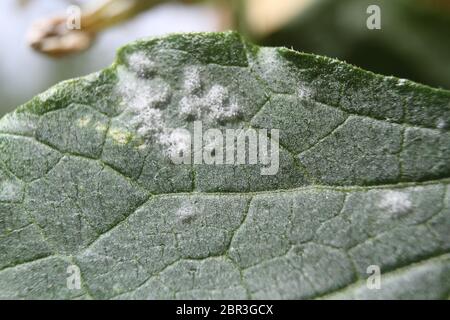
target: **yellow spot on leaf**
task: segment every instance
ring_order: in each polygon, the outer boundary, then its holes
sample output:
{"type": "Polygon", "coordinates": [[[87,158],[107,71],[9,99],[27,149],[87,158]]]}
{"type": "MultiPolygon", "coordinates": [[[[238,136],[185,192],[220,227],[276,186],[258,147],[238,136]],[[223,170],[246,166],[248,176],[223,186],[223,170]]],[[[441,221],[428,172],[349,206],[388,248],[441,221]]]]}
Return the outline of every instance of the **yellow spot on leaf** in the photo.
{"type": "Polygon", "coordinates": [[[98,132],[105,132],[107,130],[107,126],[104,124],[97,122],[95,129],[98,132]]]}
{"type": "Polygon", "coordinates": [[[118,129],[111,129],[109,135],[113,140],[115,142],[118,144],[125,144],[129,143],[132,139],[133,137],[132,133],[118,129]]]}
{"type": "Polygon", "coordinates": [[[78,123],[77,123],[79,127],[86,127],[91,122],[91,118],[89,117],[80,117],[82,118],[78,119],[78,123]]]}

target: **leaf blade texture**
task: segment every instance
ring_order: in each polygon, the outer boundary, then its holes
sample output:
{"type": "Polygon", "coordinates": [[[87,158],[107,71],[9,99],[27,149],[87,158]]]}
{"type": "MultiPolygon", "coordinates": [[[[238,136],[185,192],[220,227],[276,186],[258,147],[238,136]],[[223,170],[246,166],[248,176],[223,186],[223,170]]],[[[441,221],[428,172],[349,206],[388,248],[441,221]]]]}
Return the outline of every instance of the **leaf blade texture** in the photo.
{"type": "Polygon", "coordinates": [[[338,61],[281,48],[259,48],[242,40],[236,33],[174,35],[135,42],[119,50],[117,61],[109,68],[83,78],[66,81],[40,95],[0,120],[0,249],[0,298],[87,299],[311,299],[315,298],[388,299],[447,299],[450,286],[449,192],[450,160],[450,93],[403,80],[376,75],[338,61]],[[193,129],[193,121],[201,120],[205,128],[280,129],[280,171],[274,176],[260,176],[261,165],[174,165],[167,157],[180,140],[172,141],[171,128],[193,129]],[[383,273],[381,290],[369,290],[366,286],[368,266],[377,264],[383,273]],[[81,289],[72,290],[67,287],[67,266],[80,268],[81,289]]]}

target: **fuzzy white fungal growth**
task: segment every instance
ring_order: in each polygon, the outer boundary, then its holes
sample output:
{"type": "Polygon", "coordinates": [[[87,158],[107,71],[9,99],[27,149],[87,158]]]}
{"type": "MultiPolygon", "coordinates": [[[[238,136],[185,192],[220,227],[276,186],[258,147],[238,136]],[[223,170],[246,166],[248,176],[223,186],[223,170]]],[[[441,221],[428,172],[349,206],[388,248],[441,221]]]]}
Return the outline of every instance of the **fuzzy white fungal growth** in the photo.
{"type": "Polygon", "coordinates": [[[442,130],[447,128],[448,126],[447,122],[444,119],[440,118],[437,122],[437,128],[442,130]]]}
{"type": "Polygon", "coordinates": [[[264,62],[270,70],[271,69],[276,69],[282,66],[283,62],[283,61],[280,57],[277,51],[274,50],[269,48],[261,48],[261,49],[258,54],[260,56],[259,60],[264,62]]]}
{"type": "Polygon", "coordinates": [[[135,52],[131,54],[130,54],[127,59],[130,70],[131,70],[135,72],[140,76],[150,75],[156,71],[156,64],[143,52],[135,52]]]}
{"type": "Polygon", "coordinates": [[[192,117],[196,119],[200,119],[202,115],[202,100],[199,98],[195,96],[192,96],[188,97],[183,97],[180,102],[179,107],[180,105],[180,114],[184,116],[192,117]]]}
{"type": "Polygon", "coordinates": [[[138,134],[146,138],[149,138],[164,129],[164,126],[162,120],[162,112],[158,109],[147,108],[138,114],[133,118],[131,122],[137,129],[138,134]]]}
{"type": "Polygon", "coordinates": [[[404,192],[396,191],[388,191],[383,193],[382,197],[379,203],[379,208],[386,210],[389,214],[396,215],[402,215],[409,212],[412,208],[412,203],[409,194],[404,192]]]}
{"type": "Polygon", "coordinates": [[[239,107],[236,102],[231,102],[229,96],[228,90],[222,86],[216,85],[211,88],[204,101],[210,106],[210,116],[214,119],[220,121],[224,121],[238,116],[239,112],[239,107]]]}
{"type": "Polygon", "coordinates": [[[202,88],[199,69],[194,67],[190,67],[185,70],[184,88],[187,96],[181,99],[179,106],[180,114],[186,116],[192,117],[196,119],[201,119],[208,114],[213,120],[222,121],[232,119],[238,116],[240,112],[239,106],[235,100],[231,98],[227,88],[220,85],[213,85],[209,91],[202,97],[199,94],[202,88]]]}
{"type": "Polygon", "coordinates": [[[303,99],[311,98],[312,97],[312,93],[311,89],[307,87],[304,85],[300,85],[297,89],[297,93],[298,97],[302,98],[303,99]]]}
{"type": "Polygon", "coordinates": [[[157,78],[149,80],[139,78],[133,73],[123,68],[118,68],[118,88],[119,92],[124,99],[125,108],[132,111],[136,111],[138,113],[147,108],[155,108],[160,107],[169,101],[171,94],[170,86],[162,80],[157,78]]]}
{"type": "MultiPolygon", "coordinates": [[[[165,125],[161,109],[163,109],[169,102],[172,94],[170,86],[160,78],[147,79],[139,78],[135,73],[131,72],[121,66],[118,70],[118,82],[117,89],[119,93],[123,98],[124,111],[129,112],[132,116],[131,123],[136,129],[138,134],[146,139],[156,138],[165,131],[165,125]]],[[[138,59],[135,55],[134,59],[138,59]]]]}
{"type": "Polygon", "coordinates": [[[181,156],[187,153],[190,154],[191,146],[191,135],[187,130],[183,129],[176,129],[170,132],[164,132],[159,135],[159,142],[163,145],[167,147],[167,153],[169,157],[173,158],[181,156]]]}
{"type": "Polygon", "coordinates": [[[18,195],[21,194],[21,185],[13,181],[7,180],[5,180],[0,182],[0,200],[3,201],[15,201],[18,195]]]}
{"type": "Polygon", "coordinates": [[[181,222],[185,222],[190,220],[191,219],[195,216],[195,209],[192,204],[193,203],[188,202],[184,202],[181,207],[177,210],[176,215],[176,216],[181,222]]]}
{"type": "MultiPolygon", "coordinates": [[[[131,122],[139,136],[144,137],[146,141],[151,140],[158,143],[166,148],[166,152],[169,157],[177,157],[185,153],[190,152],[191,144],[190,136],[186,130],[172,130],[166,127],[162,110],[169,104],[172,94],[170,86],[160,78],[146,74],[148,78],[140,77],[141,72],[146,72],[154,66],[151,60],[143,53],[136,52],[128,57],[130,71],[124,67],[117,68],[118,79],[117,90],[121,97],[124,110],[132,116],[131,122]]],[[[216,121],[223,121],[237,117],[240,111],[237,102],[231,98],[227,88],[220,85],[213,85],[207,93],[202,96],[202,85],[200,75],[200,69],[196,67],[188,67],[184,73],[184,87],[185,95],[179,103],[179,110],[181,115],[194,117],[196,119],[212,119],[216,121]]]]}
{"type": "MultiPolygon", "coordinates": [[[[264,77],[268,79],[273,79],[280,83],[278,86],[281,87],[277,90],[282,90],[291,89],[291,83],[297,83],[295,90],[295,93],[298,97],[303,99],[312,98],[315,93],[309,84],[301,76],[302,71],[308,71],[308,69],[302,69],[298,70],[292,67],[292,66],[288,61],[284,59],[276,49],[270,48],[261,48],[258,53],[258,60],[263,61],[264,77]],[[283,74],[283,80],[280,79],[280,74],[283,74]]],[[[337,70],[341,67],[340,63],[336,60],[332,60],[331,62],[337,70]]]]}
{"type": "Polygon", "coordinates": [[[191,94],[195,94],[197,91],[201,89],[201,86],[200,71],[198,67],[189,67],[185,69],[184,78],[184,87],[187,92],[191,94]]]}

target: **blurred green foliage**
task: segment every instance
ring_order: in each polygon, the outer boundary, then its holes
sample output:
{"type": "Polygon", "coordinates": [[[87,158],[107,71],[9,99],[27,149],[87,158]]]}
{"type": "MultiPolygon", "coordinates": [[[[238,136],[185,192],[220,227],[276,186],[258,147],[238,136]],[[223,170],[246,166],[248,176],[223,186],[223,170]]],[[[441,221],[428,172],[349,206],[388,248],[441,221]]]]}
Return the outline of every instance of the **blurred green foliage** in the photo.
{"type": "Polygon", "coordinates": [[[436,87],[450,88],[450,5],[448,10],[441,10],[418,0],[316,0],[309,8],[303,11],[285,27],[258,41],[262,44],[266,45],[291,47],[297,50],[337,58],[377,73],[405,78],[436,87]],[[369,16],[367,9],[369,5],[378,5],[381,10],[381,30],[368,30],[366,23],[369,16]]]}

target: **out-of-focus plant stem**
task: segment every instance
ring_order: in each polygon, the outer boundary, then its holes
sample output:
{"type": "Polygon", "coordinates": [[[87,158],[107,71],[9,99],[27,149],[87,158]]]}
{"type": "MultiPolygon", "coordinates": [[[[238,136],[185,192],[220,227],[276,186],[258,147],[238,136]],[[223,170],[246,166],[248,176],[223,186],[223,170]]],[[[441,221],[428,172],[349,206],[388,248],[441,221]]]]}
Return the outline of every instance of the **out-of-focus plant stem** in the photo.
{"type": "MultiPolygon", "coordinates": [[[[80,29],[69,29],[66,24],[68,17],[64,14],[44,19],[35,23],[31,28],[28,35],[28,41],[31,47],[37,51],[52,57],[59,57],[83,51],[90,47],[95,38],[98,33],[107,28],[125,21],[144,11],[168,0],[102,0],[104,1],[93,0],[81,9],[80,24],[80,29]]],[[[198,0],[178,0],[182,2],[198,2],[198,0]]]]}

